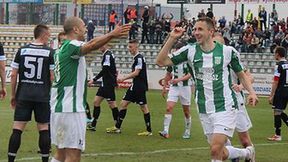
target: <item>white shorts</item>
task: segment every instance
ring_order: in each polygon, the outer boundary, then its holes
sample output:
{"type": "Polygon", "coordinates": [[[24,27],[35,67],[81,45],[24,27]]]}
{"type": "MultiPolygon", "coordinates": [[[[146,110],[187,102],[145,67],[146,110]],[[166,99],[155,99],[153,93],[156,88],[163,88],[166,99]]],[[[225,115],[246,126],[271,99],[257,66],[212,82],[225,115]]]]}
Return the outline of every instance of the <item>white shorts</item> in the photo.
{"type": "Polygon", "coordinates": [[[51,117],[50,121],[51,127],[51,140],[52,144],[56,145],[59,149],[69,148],[78,149],[84,151],[85,147],[86,122],[86,116],[85,112],[80,112],[76,113],[51,113],[51,117]]]}
{"type": "Polygon", "coordinates": [[[233,109],[231,110],[207,114],[201,114],[200,112],[199,116],[202,126],[203,130],[205,135],[208,136],[215,133],[224,134],[229,137],[232,137],[236,126],[236,114],[238,110],[233,109]]]}
{"type": "Polygon", "coordinates": [[[236,126],[235,130],[238,132],[246,132],[252,127],[252,123],[247,112],[246,108],[244,104],[240,105],[239,106],[239,110],[237,112],[236,122],[236,126]]]}
{"type": "Polygon", "coordinates": [[[175,86],[171,86],[169,90],[168,97],[167,96],[167,101],[177,102],[179,98],[182,105],[190,105],[191,103],[191,86],[181,86],[177,87],[175,86]]]}

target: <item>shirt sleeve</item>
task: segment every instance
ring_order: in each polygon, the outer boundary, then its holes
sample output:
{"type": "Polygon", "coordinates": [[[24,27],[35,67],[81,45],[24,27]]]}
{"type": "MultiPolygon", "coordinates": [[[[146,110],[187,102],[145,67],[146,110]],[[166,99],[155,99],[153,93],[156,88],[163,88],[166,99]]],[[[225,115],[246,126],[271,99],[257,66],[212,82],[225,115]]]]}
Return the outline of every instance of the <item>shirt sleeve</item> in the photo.
{"type": "Polygon", "coordinates": [[[181,48],[173,53],[171,57],[170,57],[173,64],[176,65],[181,63],[184,62],[188,61],[188,46],[185,46],[181,48]]]}
{"type": "Polygon", "coordinates": [[[82,56],[81,51],[81,45],[82,47],[85,43],[85,42],[74,40],[73,40],[69,43],[68,47],[69,51],[72,51],[70,52],[71,58],[75,59],[79,59],[80,56],[82,56]]]}
{"type": "Polygon", "coordinates": [[[11,64],[11,67],[17,69],[19,69],[20,57],[21,49],[19,49],[15,55],[14,59],[11,64]]]}
{"type": "Polygon", "coordinates": [[[138,58],[134,61],[136,61],[136,64],[135,69],[143,69],[143,58],[138,58]]]}
{"type": "Polygon", "coordinates": [[[240,72],[244,70],[243,66],[240,60],[240,55],[233,47],[231,54],[231,60],[230,64],[234,72],[236,73],[240,72]]]}
{"type": "Polygon", "coordinates": [[[279,80],[281,72],[281,65],[280,67],[277,63],[275,66],[274,75],[274,80],[277,81],[279,80]]]}

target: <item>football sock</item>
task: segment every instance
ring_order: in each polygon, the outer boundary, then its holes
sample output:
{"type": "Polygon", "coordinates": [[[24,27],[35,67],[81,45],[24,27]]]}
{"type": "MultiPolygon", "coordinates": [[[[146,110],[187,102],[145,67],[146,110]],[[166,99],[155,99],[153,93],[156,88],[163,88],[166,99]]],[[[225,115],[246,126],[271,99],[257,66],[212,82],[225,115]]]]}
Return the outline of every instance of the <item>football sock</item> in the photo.
{"type": "Polygon", "coordinates": [[[86,108],[85,113],[86,111],[86,117],[91,120],[92,119],[90,109],[90,107],[88,103],[86,103],[86,108]]]}
{"type": "Polygon", "coordinates": [[[147,114],[144,114],[145,126],[146,124],[146,129],[148,132],[152,132],[151,127],[150,115],[149,111],[147,114]]]}
{"type": "Polygon", "coordinates": [[[274,115],[274,120],[275,134],[279,136],[281,136],[281,124],[282,126],[281,119],[281,115],[274,115]]]}
{"type": "Polygon", "coordinates": [[[229,155],[228,154],[228,159],[233,159],[238,158],[242,159],[246,158],[249,153],[250,152],[246,149],[242,149],[236,148],[232,146],[225,146],[228,151],[229,155]]]}
{"type": "Polygon", "coordinates": [[[117,107],[115,107],[111,109],[114,121],[116,123],[119,115],[119,111],[117,107]]]}
{"type": "Polygon", "coordinates": [[[100,106],[94,106],[93,114],[93,118],[94,118],[91,125],[94,127],[96,127],[97,121],[99,117],[101,110],[100,106]]]}
{"type": "Polygon", "coordinates": [[[190,133],[191,123],[191,116],[188,118],[185,117],[185,131],[189,131],[190,133]]]}
{"type": "Polygon", "coordinates": [[[115,128],[121,128],[122,123],[126,115],[127,111],[127,109],[123,109],[119,111],[119,117],[115,126],[117,127],[115,128]]]}
{"type": "Polygon", "coordinates": [[[42,162],[48,162],[49,156],[50,143],[49,132],[48,130],[41,130],[43,131],[39,131],[39,146],[41,154],[42,160],[42,162]]]}
{"type": "Polygon", "coordinates": [[[9,141],[8,152],[8,162],[14,162],[17,152],[21,144],[21,137],[22,131],[17,129],[13,129],[13,131],[9,141]]]}
{"type": "Polygon", "coordinates": [[[169,135],[169,129],[172,118],[172,114],[165,114],[164,119],[164,132],[168,133],[169,135]]]}
{"type": "Polygon", "coordinates": [[[282,120],[288,127],[288,117],[286,113],[282,112],[281,115],[282,120]]]}

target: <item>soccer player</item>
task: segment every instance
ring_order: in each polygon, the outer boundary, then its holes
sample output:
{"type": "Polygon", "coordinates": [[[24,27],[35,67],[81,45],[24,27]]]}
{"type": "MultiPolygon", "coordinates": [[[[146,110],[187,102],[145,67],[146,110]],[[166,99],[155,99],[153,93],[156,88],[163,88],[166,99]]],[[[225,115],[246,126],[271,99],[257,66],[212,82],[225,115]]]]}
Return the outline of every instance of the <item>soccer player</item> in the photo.
{"type": "Polygon", "coordinates": [[[130,29],[130,25],[117,25],[116,29],[107,34],[93,39],[86,43],[84,43],[86,31],[85,23],[80,18],[74,17],[68,17],[64,23],[64,30],[66,37],[61,47],[55,54],[55,68],[54,72],[55,78],[52,85],[50,102],[51,106],[51,134],[52,144],[56,145],[56,152],[51,161],[54,162],[79,162],[81,158],[81,153],[85,148],[86,120],[85,108],[86,106],[86,83],[87,85],[85,54],[97,49],[104,45],[112,39],[124,36],[127,36],[130,29]]]}
{"type": "Polygon", "coordinates": [[[234,48],[226,46],[216,42],[212,39],[215,29],[213,21],[209,18],[199,18],[194,27],[194,34],[197,41],[197,44],[188,44],[173,54],[177,55],[171,58],[167,56],[173,44],[182,36],[186,29],[179,27],[175,28],[170,34],[169,38],[157,57],[156,61],[159,66],[167,66],[176,65],[182,62],[188,62],[192,69],[193,78],[195,78],[196,97],[195,98],[199,113],[200,120],[205,134],[210,145],[211,162],[222,162],[222,160],[238,158],[242,158],[249,159],[254,162],[255,160],[255,150],[253,146],[249,146],[244,149],[239,149],[232,146],[224,146],[227,140],[227,137],[232,137],[236,124],[236,110],[238,106],[236,102],[236,97],[234,92],[231,87],[229,71],[227,71],[231,68],[235,71],[242,84],[249,92],[247,99],[251,105],[255,106],[258,100],[256,94],[251,85],[251,83],[245,74],[237,56],[234,48]]]}
{"type": "Polygon", "coordinates": [[[92,79],[94,80],[88,81],[90,85],[94,83],[100,78],[102,78],[102,82],[98,90],[94,100],[94,104],[93,119],[91,124],[87,126],[88,131],[89,130],[96,131],[96,125],[101,111],[100,106],[101,103],[105,98],[108,103],[108,104],[112,111],[112,115],[115,123],[116,123],[118,116],[119,111],[118,110],[115,99],[116,99],[115,94],[115,88],[117,85],[117,72],[115,64],[115,58],[113,52],[108,49],[108,45],[107,44],[98,49],[103,53],[103,58],[101,63],[102,65],[102,69],[97,76],[92,79]]]}
{"type": "Polygon", "coordinates": [[[135,40],[130,40],[128,45],[128,49],[130,53],[133,57],[134,61],[132,65],[132,72],[128,74],[124,77],[118,79],[118,82],[122,82],[128,79],[133,79],[132,84],[128,89],[120,104],[119,117],[114,127],[108,128],[106,129],[107,133],[121,133],[121,129],[120,129],[123,121],[126,115],[128,105],[132,102],[133,102],[137,103],[140,107],[144,115],[144,119],[146,127],[146,131],[138,133],[139,136],[151,136],[152,134],[151,124],[150,117],[150,113],[147,105],[146,92],[148,89],[147,73],[146,68],[146,64],[145,59],[141,53],[140,54],[138,48],[139,44],[138,41],[134,39],[135,40]]]}
{"type": "Polygon", "coordinates": [[[281,133],[281,126],[282,124],[281,119],[288,127],[288,119],[287,115],[284,111],[286,108],[288,100],[288,62],[285,58],[287,54],[286,52],[287,52],[285,48],[280,46],[276,48],[274,54],[275,58],[278,62],[276,63],[274,75],[274,79],[272,85],[272,89],[269,98],[269,103],[272,104],[272,108],[274,111],[274,120],[275,134],[271,137],[268,138],[268,140],[273,141],[280,141],[282,140],[281,133]]]}
{"type": "MultiPolygon", "coordinates": [[[[238,134],[239,139],[241,144],[245,148],[249,146],[254,146],[250,137],[249,130],[252,126],[252,124],[249,116],[246,109],[245,103],[245,99],[243,91],[244,88],[242,84],[239,83],[239,80],[237,76],[232,69],[230,72],[232,80],[232,87],[236,95],[239,111],[237,111],[236,121],[236,125],[235,129],[238,134]]],[[[213,40],[223,44],[225,44],[225,41],[220,33],[214,33],[213,40]]],[[[245,74],[247,75],[251,82],[252,84],[254,81],[254,79],[248,69],[244,69],[245,74]]],[[[232,159],[232,162],[238,162],[239,158],[235,159],[232,159]]],[[[231,145],[230,139],[226,144],[231,145]]],[[[238,58],[240,59],[240,53],[236,53],[238,54],[238,58]]],[[[245,162],[249,162],[251,160],[245,160],[245,162]]]]}
{"type": "Polygon", "coordinates": [[[51,84],[53,77],[54,62],[53,57],[54,51],[47,46],[50,36],[50,32],[48,27],[44,25],[37,25],[34,29],[34,36],[35,40],[31,43],[20,48],[16,54],[14,60],[11,65],[12,69],[11,78],[11,105],[12,109],[15,109],[14,116],[13,131],[9,141],[8,154],[8,162],[14,162],[16,155],[21,143],[21,135],[27,124],[31,119],[32,111],[34,111],[34,116],[37,123],[37,128],[39,132],[39,147],[43,162],[48,162],[49,156],[50,142],[48,125],[50,118],[50,110],[49,101],[51,84]],[[19,77],[19,82],[17,86],[18,75],[19,77]]]}
{"type": "MultiPolygon", "coordinates": [[[[163,123],[164,127],[163,131],[159,131],[159,135],[165,138],[169,138],[169,129],[172,118],[172,112],[178,100],[179,99],[180,99],[183,109],[185,125],[185,130],[182,137],[185,139],[189,139],[190,137],[191,119],[190,113],[191,93],[191,88],[192,84],[191,73],[190,75],[189,70],[190,66],[185,63],[182,63],[177,65],[168,67],[164,82],[164,84],[162,92],[163,98],[167,92],[167,84],[170,83],[170,86],[168,95],[166,108],[166,112],[164,116],[164,121],[163,123]]],[[[179,49],[183,46],[185,45],[185,44],[181,42],[177,42],[175,45],[175,51],[179,49]]]]}
{"type": "Polygon", "coordinates": [[[0,44],[0,72],[1,84],[0,95],[0,99],[4,99],[6,95],[7,91],[6,93],[6,81],[5,66],[5,62],[6,58],[4,52],[3,46],[4,45],[0,44]]]}

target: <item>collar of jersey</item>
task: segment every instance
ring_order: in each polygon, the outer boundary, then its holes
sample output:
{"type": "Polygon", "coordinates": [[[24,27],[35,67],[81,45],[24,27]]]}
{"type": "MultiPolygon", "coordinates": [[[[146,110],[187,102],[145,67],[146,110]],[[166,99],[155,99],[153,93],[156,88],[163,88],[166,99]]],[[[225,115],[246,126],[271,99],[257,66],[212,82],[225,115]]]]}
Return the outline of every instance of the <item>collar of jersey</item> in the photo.
{"type": "Polygon", "coordinates": [[[209,54],[213,52],[219,44],[218,42],[213,42],[215,43],[215,47],[211,50],[206,52],[207,51],[202,50],[202,49],[198,43],[198,46],[199,50],[203,53],[205,54],[209,54]]]}

